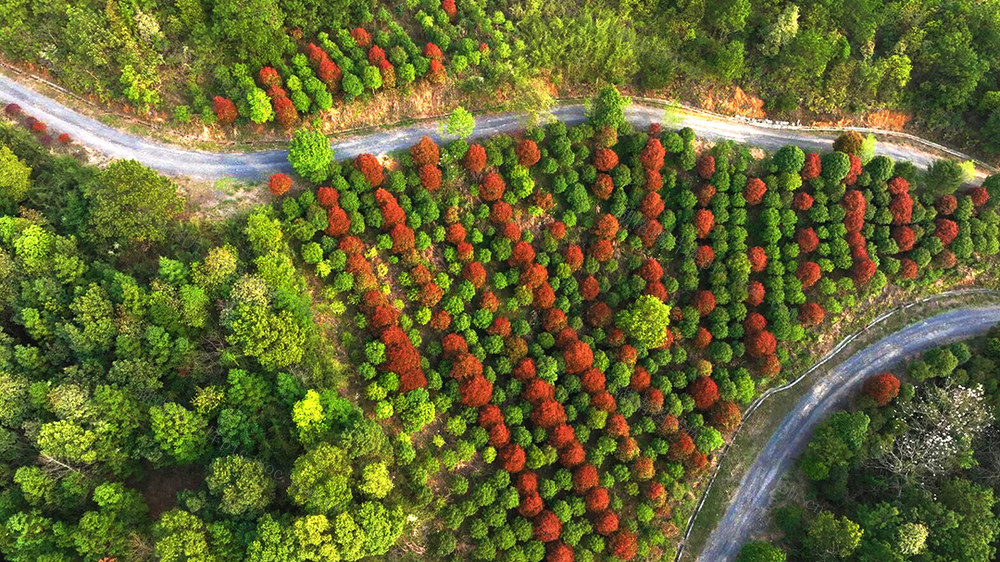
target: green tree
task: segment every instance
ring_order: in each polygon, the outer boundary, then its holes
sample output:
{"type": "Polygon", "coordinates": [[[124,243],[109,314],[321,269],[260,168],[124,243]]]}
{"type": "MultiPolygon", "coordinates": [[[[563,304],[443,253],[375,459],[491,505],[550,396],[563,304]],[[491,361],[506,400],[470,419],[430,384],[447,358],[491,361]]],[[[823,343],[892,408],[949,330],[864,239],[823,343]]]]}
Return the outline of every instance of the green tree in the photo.
{"type": "Polygon", "coordinates": [[[252,122],[259,124],[270,122],[274,117],[271,101],[265,92],[259,88],[253,88],[247,95],[247,101],[249,105],[250,111],[249,117],[252,122]]]}
{"type": "Polygon", "coordinates": [[[185,408],[180,404],[169,402],[160,406],[152,406],[149,411],[154,438],[161,448],[172,456],[178,462],[183,464],[195,461],[206,451],[208,443],[207,420],[200,415],[185,408]]]}
{"type": "Polygon", "coordinates": [[[776,19],[767,30],[764,37],[764,41],[759,44],[760,49],[763,54],[770,57],[776,56],[781,48],[792,41],[798,33],[799,29],[799,7],[795,4],[789,4],[780,13],[776,19]]]}
{"type": "Polygon", "coordinates": [[[831,511],[823,511],[808,523],[805,541],[810,552],[822,559],[841,559],[849,557],[858,547],[864,532],[858,524],[843,516],[838,519],[831,511]]]}
{"type": "Polygon", "coordinates": [[[214,459],[210,466],[206,480],[210,492],[220,498],[220,509],[225,513],[238,516],[257,513],[264,510],[273,498],[275,487],[275,482],[261,462],[255,459],[249,459],[240,455],[231,455],[214,459]]]}
{"type": "Polygon", "coordinates": [[[236,56],[242,59],[248,59],[257,67],[280,61],[286,46],[290,41],[283,28],[285,16],[280,3],[267,0],[220,0],[214,3],[213,16],[215,33],[227,46],[231,46],[236,56]]]}
{"type": "Polygon", "coordinates": [[[785,562],[786,556],[782,550],[765,541],[750,541],[743,545],[735,562],[785,562]]]}
{"type": "Polygon", "coordinates": [[[448,134],[454,135],[461,139],[465,139],[469,137],[473,134],[475,127],[475,117],[463,107],[458,105],[451,113],[443,129],[448,134]]]}
{"type": "Polygon", "coordinates": [[[666,334],[670,321],[670,306],[665,304],[657,297],[650,295],[642,295],[625,311],[619,314],[615,323],[632,339],[646,348],[653,349],[662,345],[666,338],[666,334]]]}
{"type": "Polygon", "coordinates": [[[378,462],[369,464],[362,469],[361,476],[362,483],[359,486],[359,490],[372,497],[382,499],[393,489],[393,483],[386,464],[382,462],[378,462]]]}
{"type": "Polygon", "coordinates": [[[334,153],[325,135],[318,130],[306,129],[299,129],[289,145],[288,160],[296,172],[308,180],[317,183],[324,181],[329,175],[330,164],[333,160],[334,153]]]}
{"type": "Polygon", "coordinates": [[[30,184],[30,175],[32,170],[26,165],[6,146],[0,146],[0,203],[19,203],[26,198],[30,184]]]}
{"type": "Polygon", "coordinates": [[[155,539],[155,553],[158,560],[165,562],[210,562],[216,559],[210,552],[205,523],[195,515],[180,509],[173,509],[163,514],[155,526],[153,534],[155,539]]]}
{"type": "Polygon", "coordinates": [[[612,85],[608,85],[601,88],[597,96],[588,109],[587,116],[591,124],[596,128],[609,127],[617,130],[626,124],[625,110],[631,102],[630,98],[622,96],[616,87],[612,85]]]}
{"type": "Polygon", "coordinates": [[[926,173],[922,179],[922,183],[933,193],[939,195],[954,194],[961,186],[965,177],[965,173],[960,164],[953,160],[948,159],[944,160],[937,160],[928,168],[926,173]]]}
{"type": "Polygon", "coordinates": [[[352,468],[347,454],[341,449],[327,443],[322,443],[296,460],[291,475],[291,482],[288,493],[293,502],[301,506],[309,513],[338,513],[346,509],[353,497],[350,487],[352,468]]]}
{"type": "Polygon", "coordinates": [[[100,172],[88,195],[90,199],[89,235],[106,246],[116,242],[128,244],[136,243],[140,244],[160,242],[164,241],[171,219],[183,210],[183,201],[178,193],[176,184],[134,160],[115,161],[100,172]]]}

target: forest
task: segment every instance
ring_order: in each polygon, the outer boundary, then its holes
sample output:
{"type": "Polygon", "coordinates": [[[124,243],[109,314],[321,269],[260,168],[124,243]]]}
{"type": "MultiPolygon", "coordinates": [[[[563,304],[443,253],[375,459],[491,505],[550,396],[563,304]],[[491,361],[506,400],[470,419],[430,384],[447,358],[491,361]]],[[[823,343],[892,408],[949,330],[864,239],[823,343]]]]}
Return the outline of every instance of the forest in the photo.
{"type": "Polygon", "coordinates": [[[995,513],[1000,472],[1000,451],[995,417],[1000,398],[996,376],[1000,347],[1000,328],[995,327],[986,338],[934,348],[894,373],[880,373],[867,380],[850,408],[836,412],[817,429],[799,462],[802,492],[774,510],[772,516],[780,539],[774,543],[755,541],[745,544],[739,562],[779,562],[787,560],[877,560],[899,562],[910,560],[942,560],[987,561],[995,559],[1000,520],[995,513]]]}
{"type": "Polygon", "coordinates": [[[992,157],[1000,151],[1000,85],[995,70],[1000,64],[1000,3],[996,0],[806,0],[695,0],[543,2],[518,0],[406,0],[402,2],[286,0],[112,0],[105,2],[3,0],[0,4],[0,51],[10,60],[43,68],[72,90],[106,101],[123,101],[140,111],[158,109],[179,123],[277,123],[285,129],[296,127],[300,118],[388,90],[415,96],[417,84],[451,88],[449,97],[481,105],[501,99],[516,107],[534,107],[554,92],[567,97],[610,83],[642,93],[700,104],[706,96],[729,98],[735,85],[762,99],[769,115],[791,119],[815,117],[834,119],[884,110],[907,112],[917,128],[992,157]]]}
{"type": "Polygon", "coordinates": [[[206,221],[188,209],[176,183],[130,160],[90,167],[39,141],[48,134],[10,105],[0,135],[0,551],[10,561],[98,559],[237,561],[398,559],[547,561],[656,559],[672,556],[705,477],[754,396],[789,377],[793,359],[839,323],[851,321],[860,302],[892,285],[905,295],[920,294],[990,270],[1000,247],[1000,175],[972,188],[963,165],[943,160],[925,170],[875,154],[874,139],[847,132],[823,155],[788,146],[766,156],[734,143],[703,144],[690,129],[634,128],[623,118],[629,99],[607,86],[593,101],[587,122],[572,126],[556,121],[510,135],[436,142],[427,137],[399,154],[338,159],[324,134],[309,126],[296,130],[287,155],[296,177],[276,173],[266,182],[272,201],[220,221],[206,221]]]}

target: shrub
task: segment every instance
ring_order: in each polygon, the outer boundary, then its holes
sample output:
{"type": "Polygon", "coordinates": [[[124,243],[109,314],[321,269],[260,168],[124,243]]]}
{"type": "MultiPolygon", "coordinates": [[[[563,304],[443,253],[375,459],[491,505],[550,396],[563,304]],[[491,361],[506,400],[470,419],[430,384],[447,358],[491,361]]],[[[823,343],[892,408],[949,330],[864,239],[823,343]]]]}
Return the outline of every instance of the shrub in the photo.
{"type": "Polygon", "coordinates": [[[213,100],[213,111],[215,114],[219,123],[224,125],[233,123],[237,116],[237,110],[232,101],[224,97],[216,96],[213,100]]]}
{"type": "Polygon", "coordinates": [[[275,196],[280,196],[286,193],[290,188],[293,180],[287,175],[283,173],[276,173],[269,177],[268,188],[271,194],[275,196]]]}

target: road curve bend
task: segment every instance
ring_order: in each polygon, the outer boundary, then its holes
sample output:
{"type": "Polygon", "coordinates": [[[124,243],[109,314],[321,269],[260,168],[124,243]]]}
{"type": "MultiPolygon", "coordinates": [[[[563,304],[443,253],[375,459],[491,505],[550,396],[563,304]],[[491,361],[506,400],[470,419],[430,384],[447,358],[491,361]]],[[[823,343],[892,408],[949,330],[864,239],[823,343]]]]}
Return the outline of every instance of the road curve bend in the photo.
{"type": "Polygon", "coordinates": [[[815,428],[836,408],[857,392],[864,381],[871,375],[888,370],[901,361],[912,358],[933,347],[982,335],[1000,321],[1000,305],[955,309],[910,325],[856,353],[834,368],[806,393],[786,416],[744,476],[722,519],[713,531],[698,557],[699,561],[718,562],[735,560],[743,544],[750,539],[752,533],[763,529],[776,486],[807,445],[815,428]]]}
{"type": "MultiPolygon", "coordinates": [[[[56,131],[68,133],[77,141],[111,158],[136,160],[165,174],[213,179],[224,177],[259,179],[279,171],[291,171],[284,150],[226,153],[186,149],[123,132],[82,114],[5,75],[0,73],[0,102],[18,104],[26,113],[43,121],[56,131]]],[[[755,123],[682,108],[671,111],[671,124],[678,127],[690,127],[702,138],[714,141],[731,140],[767,149],[776,149],[787,144],[794,144],[809,150],[830,149],[834,132],[804,130],[800,127],[769,123],[755,123]]],[[[441,141],[439,121],[427,121],[391,130],[335,139],[331,143],[339,159],[352,158],[362,153],[381,154],[408,148],[426,134],[441,141]]],[[[934,150],[928,141],[925,148],[887,141],[878,142],[876,151],[899,160],[908,160],[923,168],[942,156],[941,150],[934,150]]],[[[524,129],[526,114],[498,113],[478,116],[474,136],[482,137],[524,129]]],[[[635,125],[644,127],[664,120],[664,107],[653,104],[653,100],[646,100],[628,107],[627,118],[635,125]]],[[[558,106],[550,112],[554,117],[570,124],[581,123],[585,118],[585,107],[579,103],[558,106]]]]}

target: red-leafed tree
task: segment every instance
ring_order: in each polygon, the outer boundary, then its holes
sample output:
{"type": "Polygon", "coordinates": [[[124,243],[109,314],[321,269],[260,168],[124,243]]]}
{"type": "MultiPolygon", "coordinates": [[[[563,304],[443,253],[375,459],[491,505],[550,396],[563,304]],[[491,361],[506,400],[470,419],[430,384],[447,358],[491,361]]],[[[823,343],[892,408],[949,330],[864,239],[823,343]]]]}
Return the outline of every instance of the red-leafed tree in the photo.
{"type": "Polygon", "coordinates": [[[747,334],[746,341],[747,352],[751,357],[760,358],[773,354],[776,348],[776,339],[770,331],[762,330],[747,334]]]}
{"type": "Polygon", "coordinates": [[[495,201],[491,207],[490,217],[490,221],[495,224],[501,224],[510,221],[513,216],[513,210],[510,204],[509,204],[504,201],[495,201]]]}
{"type": "Polygon", "coordinates": [[[524,469],[526,456],[523,449],[518,445],[514,443],[510,443],[503,447],[499,452],[498,457],[504,470],[512,474],[520,472],[524,469]]]}
{"type": "Polygon", "coordinates": [[[954,195],[949,194],[943,195],[935,202],[935,206],[940,216],[949,216],[953,214],[957,207],[957,199],[954,195]]]}
{"type": "Polygon", "coordinates": [[[717,403],[712,413],[713,424],[718,428],[726,432],[730,432],[736,429],[742,421],[742,415],[740,409],[733,401],[724,400],[717,403]]]}
{"type": "Polygon", "coordinates": [[[630,379],[629,387],[638,392],[642,392],[651,386],[651,376],[647,369],[637,365],[634,369],[630,379]]]}
{"type": "Polygon", "coordinates": [[[550,383],[541,379],[534,378],[526,384],[522,393],[522,397],[534,406],[548,400],[553,400],[554,393],[554,389],[550,383]]]}
{"type": "Polygon", "coordinates": [[[607,489],[600,487],[594,487],[587,492],[585,498],[586,509],[590,513],[599,513],[607,509],[610,504],[610,498],[607,489]]]}
{"type": "Polygon", "coordinates": [[[900,388],[900,381],[896,376],[890,373],[881,373],[868,378],[863,385],[863,391],[870,397],[881,407],[885,406],[894,399],[898,395],[900,388]]]}
{"type": "Polygon", "coordinates": [[[900,261],[901,263],[900,274],[903,278],[911,280],[916,278],[918,273],[918,267],[915,261],[909,258],[904,258],[900,261]]]}
{"type": "Polygon", "coordinates": [[[757,312],[750,312],[743,323],[745,332],[749,334],[758,332],[764,330],[767,326],[767,322],[764,316],[757,312]]]}
{"type": "Polygon", "coordinates": [[[800,263],[796,272],[796,275],[802,283],[803,288],[808,288],[814,285],[821,278],[821,271],[819,266],[816,262],[810,261],[805,261],[800,263]]]}
{"type": "Polygon", "coordinates": [[[601,370],[594,368],[588,368],[581,376],[581,385],[584,390],[590,394],[594,394],[604,390],[605,389],[606,379],[604,374],[601,370]]]}
{"type": "Polygon", "coordinates": [[[352,37],[355,41],[358,47],[366,49],[371,45],[371,35],[364,29],[359,27],[353,29],[350,33],[352,37]]]}
{"type": "Polygon", "coordinates": [[[893,218],[892,223],[896,225],[901,225],[910,224],[912,217],[913,201],[909,193],[905,192],[893,196],[890,202],[889,208],[893,218]]]}
{"type": "Polygon", "coordinates": [[[518,510],[519,514],[526,518],[532,518],[539,514],[544,508],[544,502],[537,492],[534,493],[522,495],[518,510]]]}
{"type": "Polygon", "coordinates": [[[698,160],[696,164],[696,172],[702,179],[707,180],[711,179],[715,173],[715,158],[710,154],[703,154],[698,160]]]}
{"type": "Polygon", "coordinates": [[[342,76],[342,72],[338,65],[329,59],[324,59],[318,63],[317,74],[318,78],[332,91],[338,91],[342,76]]]}
{"type": "Polygon", "coordinates": [[[658,281],[662,279],[663,275],[663,270],[659,262],[651,258],[647,258],[639,269],[638,272],[639,276],[648,282],[658,281]]]}
{"type": "Polygon", "coordinates": [[[662,214],[665,208],[665,205],[662,198],[658,192],[653,191],[648,193],[643,199],[640,205],[640,210],[643,216],[647,219],[656,219],[662,214]]]}
{"type": "Polygon", "coordinates": [[[596,237],[609,240],[614,239],[618,232],[619,224],[617,218],[610,214],[602,214],[598,216],[593,229],[593,233],[596,237]]]}
{"type": "Polygon", "coordinates": [[[579,287],[580,294],[584,300],[595,300],[600,293],[600,285],[596,278],[592,276],[588,276],[581,281],[579,287]]]}
{"type": "Polygon", "coordinates": [[[219,123],[224,125],[233,123],[237,116],[237,111],[235,106],[231,100],[217,95],[213,100],[213,110],[219,123]]]}
{"type": "Polygon", "coordinates": [[[476,376],[464,382],[460,386],[460,391],[462,403],[469,407],[477,407],[485,405],[492,398],[493,386],[491,382],[482,376],[476,376]]]}
{"type": "Polygon", "coordinates": [[[708,207],[712,199],[715,195],[717,191],[715,187],[711,185],[703,185],[696,189],[696,196],[698,201],[698,205],[702,207],[708,207]]]}
{"type": "Polygon", "coordinates": [[[661,169],[664,164],[665,150],[658,138],[652,137],[647,141],[646,145],[640,153],[640,162],[645,170],[657,171],[661,169]]]}
{"type": "Polygon", "coordinates": [[[328,227],[325,232],[328,236],[337,237],[342,236],[348,232],[351,224],[350,220],[346,212],[338,206],[334,206],[329,208],[327,215],[328,217],[328,227]]]}
{"type": "Polygon", "coordinates": [[[531,414],[531,418],[534,423],[540,427],[549,428],[565,423],[566,419],[565,411],[561,403],[553,399],[549,399],[543,401],[533,408],[531,414]]]}
{"type": "Polygon", "coordinates": [[[767,189],[766,185],[760,178],[750,178],[747,183],[745,193],[745,198],[748,205],[757,205],[762,201],[767,189]]]}
{"type": "MultiPolygon", "coordinates": [[[[574,562],[575,556],[572,547],[562,542],[557,542],[553,543],[550,543],[547,549],[546,562],[574,562]]],[[[447,1],[454,2],[454,0],[444,0],[447,1]]]]}
{"type": "Polygon", "coordinates": [[[939,218],[935,220],[935,228],[934,235],[938,237],[943,245],[946,246],[950,244],[958,235],[958,225],[951,219],[939,218]]]}
{"type": "Polygon", "coordinates": [[[371,186],[376,187],[381,186],[384,180],[384,172],[382,164],[376,157],[371,154],[366,153],[358,156],[355,160],[355,164],[358,170],[361,171],[371,186]]]}
{"type": "Polygon", "coordinates": [[[973,203],[974,206],[979,207],[985,205],[989,200],[989,193],[983,186],[976,186],[969,190],[968,194],[973,203]]]}
{"type": "Polygon", "coordinates": [[[645,248],[652,248],[662,233],[664,229],[662,224],[655,220],[648,220],[639,228],[638,233],[643,243],[645,248]]]}
{"type": "Polygon", "coordinates": [[[390,233],[393,244],[392,251],[398,254],[406,253],[414,249],[415,243],[415,233],[411,228],[403,224],[398,224],[393,227],[390,233]]]}
{"type": "Polygon", "coordinates": [[[574,440],[561,449],[560,450],[558,455],[560,464],[567,468],[573,468],[583,463],[585,459],[585,451],[581,444],[574,440]]]}
{"type": "Polygon", "coordinates": [[[492,428],[493,426],[504,423],[504,419],[503,414],[499,407],[495,404],[489,404],[479,409],[478,425],[486,429],[492,428]]]}
{"type": "Polygon", "coordinates": [[[71,142],[71,138],[69,134],[64,132],[58,135],[57,140],[60,144],[65,145],[70,143],[71,142]]]}
{"type": "Polygon", "coordinates": [[[484,147],[479,144],[474,144],[469,147],[464,160],[465,167],[469,171],[477,174],[482,172],[485,167],[487,160],[487,155],[484,147]]]}
{"type": "Polygon", "coordinates": [[[688,457],[695,449],[693,439],[684,431],[679,431],[671,442],[668,453],[669,458],[676,461],[682,460],[688,457]]]}
{"type": "Polygon", "coordinates": [[[515,486],[521,496],[537,492],[538,488],[538,476],[533,472],[524,471],[520,473],[517,478],[515,486]]]}
{"type": "Polygon", "coordinates": [[[298,121],[298,112],[291,100],[285,96],[277,96],[272,99],[272,104],[277,122],[284,128],[288,129],[295,125],[298,121]]]}
{"type": "Polygon", "coordinates": [[[688,386],[687,391],[690,396],[694,399],[696,407],[701,410],[707,410],[712,407],[719,398],[719,393],[718,386],[712,378],[703,376],[697,378],[688,386]]]}
{"type": "Polygon", "coordinates": [[[692,304],[698,311],[701,316],[707,316],[716,308],[716,299],[714,293],[707,289],[703,289],[695,293],[692,304]]]}
{"type": "Polygon", "coordinates": [[[707,348],[712,340],[712,334],[703,326],[699,326],[692,340],[692,344],[695,348],[702,349],[707,348]]]}
{"type": "Polygon", "coordinates": [[[814,326],[819,324],[825,319],[825,311],[821,305],[815,302],[807,302],[799,307],[798,312],[798,317],[801,323],[808,326],[814,326]]]}
{"type": "Polygon", "coordinates": [[[579,494],[583,494],[598,485],[599,481],[597,469],[592,464],[583,464],[575,469],[573,473],[572,479],[574,491],[579,494]]]}
{"type": "Polygon", "coordinates": [[[470,262],[463,267],[462,274],[463,278],[471,282],[476,289],[480,288],[485,284],[487,275],[485,268],[480,262],[470,262]]]}
{"type": "Polygon", "coordinates": [[[592,191],[595,197],[601,200],[607,200],[613,192],[614,186],[612,177],[605,173],[599,173],[593,186],[592,191]]]}
{"type": "Polygon", "coordinates": [[[819,245],[819,240],[815,231],[810,227],[806,227],[804,228],[799,228],[796,233],[796,240],[801,252],[808,253],[815,251],[819,245]]]}
{"type": "Polygon", "coordinates": [[[428,42],[425,46],[422,53],[426,57],[432,59],[439,60],[439,61],[443,58],[443,54],[440,48],[436,44],[428,42]]]}
{"type": "Polygon", "coordinates": [[[710,245],[702,245],[697,248],[694,258],[696,265],[699,269],[704,269],[709,267],[714,262],[715,256],[714,251],[710,245]]]}
{"type": "Polygon", "coordinates": [[[618,155],[612,150],[608,148],[598,148],[595,152],[594,161],[594,165],[600,172],[609,172],[618,165],[618,155]]]}
{"type": "Polygon", "coordinates": [[[269,177],[268,188],[271,194],[277,196],[285,194],[290,188],[292,184],[292,179],[287,174],[281,173],[276,173],[269,177]]]}
{"type": "Polygon", "coordinates": [[[438,166],[440,159],[439,147],[430,137],[425,135],[415,144],[410,149],[410,154],[415,166],[420,166],[429,165],[438,166]]]}
{"type": "Polygon", "coordinates": [[[799,211],[807,211],[813,207],[814,199],[810,194],[803,191],[798,191],[793,198],[793,208],[799,211]]]}
{"type": "Polygon", "coordinates": [[[715,224],[715,219],[714,215],[710,210],[704,209],[699,209],[694,213],[693,223],[696,229],[698,238],[704,238],[708,236],[715,224]]]}
{"type": "Polygon", "coordinates": [[[331,187],[321,187],[317,189],[316,196],[317,203],[324,208],[330,208],[339,204],[339,192],[335,189],[331,187]]]}
{"type": "Polygon", "coordinates": [[[800,172],[801,177],[805,182],[819,177],[822,170],[821,165],[821,157],[816,153],[807,153],[805,156],[805,160],[802,168],[800,172]]]}
{"type": "Polygon", "coordinates": [[[260,68],[258,75],[258,79],[263,88],[267,89],[273,86],[282,84],[281,78],[279,74],[274,68],[267,66],[260,68]]]}
{"type": "Polygon", "coordinates": [[[856,259],[852,268],[852,277],[855,283],[859,285],[867,284],[874,276],[877,270],[877,267],[873,260],[869,258],[863,258],[859,259],[856,259]]]}
{"type": "Polygon", "coordinates": [[[548,436],[549,442],[551,445],[557,449],[563,449],[571,443],[575,441],[575,432],[572,426],[566,424],[562,424],[551,429],[548,436]]]}
{"type": "Polygon", "coordinates": [[[517,146],[515,151],[519,164],[529,168],[537,163],[541,156],[537,144],[532,139],[523,139],[517,146]]]}
{"type": "Polygon", "coordinates": [[[614,255],[614,246],[610,240],[602,239],[594,242],[590,247],[589,252],[591,256],[601,263],[609,261],[614,255]]]}
{"type": "Polygon", "coordinates": [[[428,78],[432,83],[441,84],[447,79],[447,72],[441,61],[437,59],[431,59],[428,73],[427,74],[428,78]]]}
{"type": "Polygon", "coordinates": [[[558,540],[561,533],[562,524],[558,517],[552,512],[548,510],[544,510],[535,517],[534,526],[534,537],[538,540],[544,542],[550,542],[558,540]]]}
{"type": "Polygon", "coordinates": [[[429,191],[435,191],[440,188],[442,177],[442,172],[436,165],[424,165],[419,168],[418,175],[422,186],[429,191]]]}
{"type": "Polygon", "coordinates": [[[570,267],[572,271],[576,271],[583,264],[584,256],[581,248],[577,245],[574,244],[567,247],[564,253],[564,260],[570,267]]]}
{"type": "Polygon", "coordinates": [[[525,241],[520,241],[514,245],[511,256],[509,260],[511,264],[522,269],[526,268],[532,264],[535,258],[535,252],[531,244],[525,241]]]}
{"type": "Polygon", "coordinates": [[[594,530],[599,534],[606,536],[610,535],[618,530],[619,522],[617,515],[612,510],[607,510],[597,515],[594,520],[594,530]]]}
{"type": "Polygon", "coordinates": [[[765,250],[759,246],[753,246],[748,251],[748,256],[751,266],[751,270],[754,272],[761,272],[766,268],[768,260],[765,250]]]}

